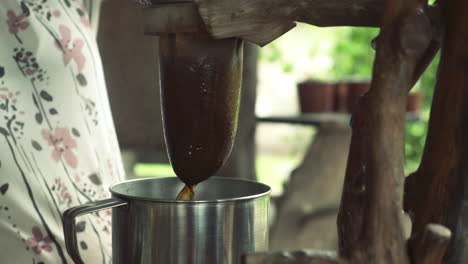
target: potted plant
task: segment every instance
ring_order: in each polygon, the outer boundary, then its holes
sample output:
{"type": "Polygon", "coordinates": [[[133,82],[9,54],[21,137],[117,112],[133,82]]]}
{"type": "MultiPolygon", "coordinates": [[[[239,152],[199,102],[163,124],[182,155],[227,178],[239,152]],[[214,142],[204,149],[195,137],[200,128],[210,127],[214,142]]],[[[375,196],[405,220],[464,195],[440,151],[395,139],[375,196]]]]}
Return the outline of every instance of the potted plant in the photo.
{"type": "Polygon", "coordinates": [[[313,113],[334,112],[334,96],[335,86],[333,83],[329,83],[312,80],[308,80],[298,84],[298,93],[301,110],[302,113],[313,113]]]}
{"type": "Polygon", "coordinates": [[[347,82],[339,82],[335,84],[334,105],[334,111],[337,112],[348,112],[348,92],[349,88],[347,82]]]}

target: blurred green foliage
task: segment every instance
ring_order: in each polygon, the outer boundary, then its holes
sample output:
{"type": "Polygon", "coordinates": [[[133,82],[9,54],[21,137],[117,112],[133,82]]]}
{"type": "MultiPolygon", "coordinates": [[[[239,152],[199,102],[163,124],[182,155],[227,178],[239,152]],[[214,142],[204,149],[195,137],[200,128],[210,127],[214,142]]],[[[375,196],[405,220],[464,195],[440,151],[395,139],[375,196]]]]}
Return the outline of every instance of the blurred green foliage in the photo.
{"type": "Polygon", "coordinates": [[[275,42],[274,42],[270,44],[269,43],[268,48],[264,48],[260,54],[260,60],[281,65],[282,69],[283,72],[287,74],[293,72],[294,68],[294,65],[288,60],[287,60],[283,54],[281,47],[275,42]]]}
{"type": "Polygon", "coordinates": [[[331,55],[334,59],[331,75],[335,80],[355,80],[370,79],[375,52],[371,45],[372,41],[378,34],[378,29],[374,28],[342,28],[338,39],[331,55]]]}
{"type": "MultiPolygon", "coordinates": [[[[296,64],[297,57],[292,59],[287,53],[291,46],[283,40],[273,42],[266,47],[262,49],[260,60],[264,62],[280,65],[284,74],[293,74],[302,71],[310,71],[308,78],[320,79],[326,81],[370,80],[372,75],[372,71],[375,52],[372,46],[372,41],[379,34],[379,29],[375,28],[339,27],[337,28],[320,28],[309,26],[304,26],[310,31],[303,31],[302,35],[296,36],[295,42],[291,43],[296,45],[302,42],[306,42],[303,36],[309,35],[316,42],[310,42],[306,56],[310,57],[310,61],[316,63],[307,65],[311,69],[300,69],[301,65],[296,64]],[[327,56],[332,61],[331,66],[318,65],[316,58],[322,57],[327,56]],[[318,74],[313,70],[318,68],[326,69],[318,74]],[[325,50],[323,47],[323,43],[329,46],[325,50]]],[[[417,169],[421,158],[424,146],[431,103],[433,90],[436,79],[437,66],[439,61],[439,56],[436,56],[433,62],[428,68],[412,91],[420,92],[423,96],[423,101],[419,115],[421,120],[414,122],[408,122],[406,128],[405,157],[405,169],[407,174],[417,169]]]]}

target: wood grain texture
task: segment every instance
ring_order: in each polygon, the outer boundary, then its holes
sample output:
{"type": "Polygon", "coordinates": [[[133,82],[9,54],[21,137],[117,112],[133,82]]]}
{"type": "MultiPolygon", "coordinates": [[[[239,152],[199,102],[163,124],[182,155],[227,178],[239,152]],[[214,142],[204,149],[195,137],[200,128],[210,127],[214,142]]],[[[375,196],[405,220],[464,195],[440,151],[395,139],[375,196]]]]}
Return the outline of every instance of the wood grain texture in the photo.
{"type": "Polygon", "coordinates": [[[174,4],[155,5],[143,9],[143,25],[144,33],[148,35],[157,35],[171,33],[194,33],[199,31],[204,28],[203,22],[198,12],[197,7],[194,3],[178,3],[174,4]]]}
{"type": "Polygon", "coordinates": [[[408,178],[406,191],[405,208],[413,217],[413,234],[420,233],[428,223],[437,223],[448,227],[454,233],[454,238],[449,247],[443,263],[461,263],[460,251],[462,251],[464,241],[456,237],[462,234],[459,223],[461,214],[463,196],[468,170],[468,106],[467,102],[468,94],[468,27],[468,2],[461,0],[443,1],[443,16],[446,21],[446,33],[444,37],[441,60],[439,67],[438,81],[436,85],[429,124],[428,134],[421,164],[418,170],[408,178]]]}
{"type": "Polygon", "coordinates": [[[239,0],[235,1],[227,0],[195,0],[199,8],[200,14],[208,30],[213,37],[218,38],[223,38],[235,36],[239,37],[263,46],[285,33],[294,27],[296,22],[302,22],[319,26],[378,26],[380,22],[380,18],[382,14],[384,0],[347,0],[343,1],[333,0],[300,0],[296,1],[284,0],[239,0]]]}
{"type": "Polygon", "coordinates": [[[422,232],[411,238],[408,242],[408,246],[412,264],[440,264],[443,258],[452,235],[451,231],[447,228],[443,226],[436,224],[428,224],[422,232]]]}
{"type": "MultiPolygon", "coordinates": [[[[195,32],[204,26],[213,37],[219,39],[233,37],[239,37],[259,45],[264,46],[295,27],[295,21],[323,27],[340,26],[353,26],[376,27],[380,26],[383,14],[384,0],[347,0],[343,1],[333,0],[299,0],[295,1],[283,0],[196,0],[179,4],[175,1],[163,2],[156,1],[145,8],[143,15],[145,33],[157,35],[163,33],[195,32]]],[[[431,48],[426,60],[422,60],[421,70],[416,73],[417,78],[423,72],[438,50],[440,42],[435,41],[431,48]]],[[[428,13],[431,19],[438,19],[437,12],[432,12],[438,8],[428,8],[428,13]]]]}
{"type": "Polygon", "coordinates": [[[387,1],[383,18],[381,32],[377,41],[377,49],[371,88],[369,92],[362,97],[354,113],[352,123],[353,132],[342,200],[338,222],[340,241],[340,254],[355,263],[409,263],[401,223],[401,215],[403,191],[404,135],[406,97],[413,84],[413,76],[431,40],[431,29],[430,22],[419,2],[420,1],[387,1]]]}

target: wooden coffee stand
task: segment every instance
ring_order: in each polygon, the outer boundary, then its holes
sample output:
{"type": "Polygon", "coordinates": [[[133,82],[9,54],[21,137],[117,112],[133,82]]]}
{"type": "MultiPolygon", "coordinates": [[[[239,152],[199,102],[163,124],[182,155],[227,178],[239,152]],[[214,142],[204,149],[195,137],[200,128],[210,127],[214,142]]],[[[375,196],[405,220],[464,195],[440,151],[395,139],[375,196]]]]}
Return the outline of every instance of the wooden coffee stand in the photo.
{"type": "MultiPolygon", "coordinates": [[[[205,27],[214,38],[240,37],[260,45],[265,45],[294,27],[296,21],[322,26],[357,26],[380,27],[381,31],[375,42],[376,54],[371,89],[360,100],[351,120],[352,134],[338,218],[339,252],[324,252],[306,251],[270,253],[254,253],[245,257],[244,264],[277,263],[340,263],[415,264],[462,263],[458,257],[465,241],[456,238],[461,234],[461,223],[462,205],[468,166],[468,108],[465,102],[468,95],[468,0],[440,0],[437,5],[430,6],[423,0],[255,0],[195,0],[195,3],[177,4],[174,8],[181,10],[180,19],[167,21],[168,25],[151,23],[150,19],[164,16],[172,7],[167,5],[164,10],[148,10],[145,15],[146,25],[166,26],[177,21],[183,24],[191,21],[205,27]],[[442,54],[424,154],[419,169],[405,180],[404,169],[404,134],[407,95],[441,47],[442,54]],[[410,238],[405,236],[402,224],[403,208],[410,215],[413,223],[410,238]]],[[[146,26],[145,30],[148,35],[157,29],[146,26]]]]}
{"type": "Polygon", "coordinates": [[[295,20],[321,26],[380,26],[381,31],[376,41],[376,55],[371,89],[360,101],[353,114],[351,143],[338,221],[339,243],[339,252],[327,254],[308,251],[252,254],[245,258],[246,264],[271,263],[386,263],[411,264],[463,263],[455,258],[464,245],[451,237],[459,234],[465,178],[468,171],[468,105],[464,102],[468,95],[468,28],[468,2],[463,0],[441,1],[436,6],[428,6],[424,0],[394,0],[298,1],[274,0],[267,2],[242,0],[238,1],[196,0],[201,16],[211,34],[216,37],[240,36],[262,45],[290,29],[295,20]],[[404,162],[404,142],[405,108],[408,93],[442,45],[442,56],[430,119],[428,135],[422,162],[418,170],[405,181],[403,166],[404,162]],[[405,238],[401,221],[404,208],[410,214],[413,224],[411,238],[405,238]]]}

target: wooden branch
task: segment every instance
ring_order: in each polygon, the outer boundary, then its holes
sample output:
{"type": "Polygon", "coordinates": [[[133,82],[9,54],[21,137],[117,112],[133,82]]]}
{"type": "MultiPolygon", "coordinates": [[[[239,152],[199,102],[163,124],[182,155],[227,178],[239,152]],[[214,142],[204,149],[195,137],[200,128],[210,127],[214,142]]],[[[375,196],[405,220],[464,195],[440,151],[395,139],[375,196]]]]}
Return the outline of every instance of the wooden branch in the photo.
{"type": "Polygon", "coordinates": [[[433,60],[433,59],[440,49],[442,41],[443,35],[443,25],[441,17],[441,10],[440,5],[436,4],[431,6],[427,6],[426,11],[431,23],[432,31],[432,39],[424,54],[417,64],[413,78],[413,86],[417,82],[430,64],[433,60]]]}
{"type": "Polygon", "coordinates": [[[150,35],[154,35],[172,33],[189,33],[198,32],[204,28],[203,22],[198,12],[197,7],[194,3],[178,3],[174,4],[157,5],[149,7],[143,9],[143,29],[145,34],[150,35]]]}
{"type": "Polygon", "coordinates": [[[441,225],[435,224],[428,224],[425,228],[423,232],[411,238],[408,242],[408,246],[410,254],[412,264],[440,264],[446,251],[449,242],[452,235],[451,231],[447,228],[441,225]]]}
{"type": "MultiPolygon", "coordinates": [[[[468,172],[468,100],[468,31],[465,27],[468,23],[468,2],[461,0],[442,1],[444,12],[443,16],[446,20],[446,33],[444,38],[437,84],[435,89],[429,124],[429,129],[422,161],[417,172],[408,177],[406,189],[405,208],[413,217],[413,234],[421,233],[428,223],[437,223],[448,227],[456,237],[462,233],[457,229],[460,216],[466,176],[468,172]]],[[[444,263],[459,263],[456,256],[463,246],[463,240],[455,239],[448,248],[444,263]]]]}
{"type": "Polygon", "coordinates": [[[340,260],[334,252],[314,251],[300,250],[302,251],[286,252],[264,253],[254,253],[246,255],[243,260],[243,264],[345,264],[344,260],[340,260]]]}
{"type": "Polygon", "coordinates": [[[341,26],[376,27],[380,26],[385,0],[345,0],[337,1],[315,0],[309,0],[289,1],[285,0],[282,6],[289,7],[284,10],[278,10],[272,11],[279,13],[275,16],[285,19],[288,18],[294,21],[306,23],[322,27],[341,26]]]}
{"type": "MultiPolygon", "coordinates": [[[[164,5],[162,1],[155,0],[144,9],[143,17],[145,34],[156,35],[163,33],[173,33],[196,32],[205,27],[214,38],[239,37],[263,46],[282,35],[294,27],[297,21],[319,26],[368,26],[375,27],[379,26],[379,19],[382,15],[384,0],[347,0],[343,1],[331,0],[300,0],[296,1],[282,0],[195,0],[197,4],[192,1],[181,3],[176,3],[180,0],[164,0],[164,5]]],[[[433,41],[427,51],[425,57],[415,74],[415,82],[428,65],[440,47],[440,38],[433,41]]],[[[434,25],[440,20],[438,7],[428,7],[428,13],[434,25]]],[[[440,27],[434,27],[434,32],[438,31],[440,27]]],[[[435,37],[441,34],[434,34],[435,37]]]]}
{"type": "Polygon", "coordinates": [[[208,32],[215,38],[225,38],[235,36],[242,38],[263,46],[290,30],[295,26],[295,21],[320,26],[379,26],[384,0],[295,0],[297,1],[283,0],[194,0],[198,5],[200,14],[207,28],[208,32]]]}
{"type": "Polygon", "coordinates": [[[377,50],[371,89],[360,101],[354,113],[352,123],[353,133],[338,223],[340,238],[340,255],[357,263],[409,263],[400,220],[402,205],[403,180],[405,108],[407,95],[413,84],[413,80],[416,69],[431,40],[430,22],[419,1],[400,0],[386,1],[381,32],[377,44],[377,50]]]}

